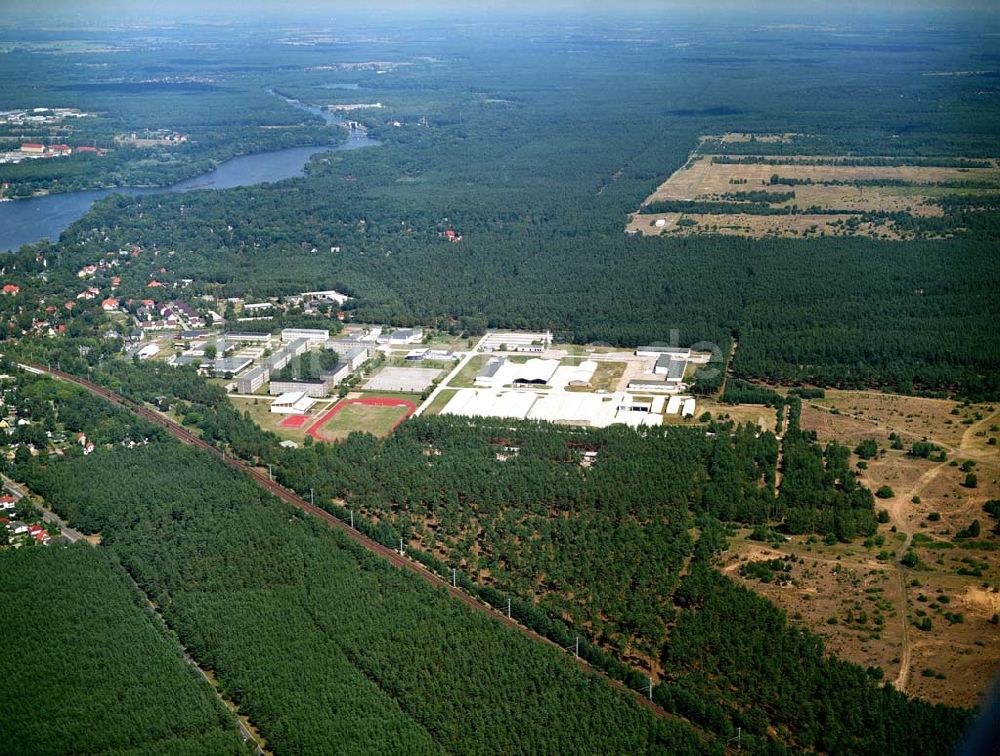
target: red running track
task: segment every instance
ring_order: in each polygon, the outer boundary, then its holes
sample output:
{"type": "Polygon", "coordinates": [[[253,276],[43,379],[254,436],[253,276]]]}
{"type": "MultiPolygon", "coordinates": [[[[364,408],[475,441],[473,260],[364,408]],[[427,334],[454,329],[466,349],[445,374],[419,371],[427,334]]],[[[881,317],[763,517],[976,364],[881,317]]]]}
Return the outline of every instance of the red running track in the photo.
{"type": "Polygon", "coordinates": [[[411,402],[407,400],[385,397],[368,397],[341,401],[314,423],[305,433],[318,440],[326,440],[319,433],[320,428],[347,405],[354,404],[359,404],[373,406],[399,406],[406,407],[406,412],[391,429],[391,433],[416,410],[416,406],[411,402]]]}

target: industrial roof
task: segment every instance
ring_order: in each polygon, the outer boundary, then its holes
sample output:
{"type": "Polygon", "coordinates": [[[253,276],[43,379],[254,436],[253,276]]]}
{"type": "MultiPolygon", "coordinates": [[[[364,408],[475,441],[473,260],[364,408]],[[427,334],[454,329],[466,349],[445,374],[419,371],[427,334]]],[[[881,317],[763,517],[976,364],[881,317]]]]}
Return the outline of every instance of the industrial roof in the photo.
{"type": "Polygon", "coordinates": [[[494,357],[489,359],[476,376],[477,380],[484,379],[493,378],[501,367],[506,361],[506,357],[494,357]]]}

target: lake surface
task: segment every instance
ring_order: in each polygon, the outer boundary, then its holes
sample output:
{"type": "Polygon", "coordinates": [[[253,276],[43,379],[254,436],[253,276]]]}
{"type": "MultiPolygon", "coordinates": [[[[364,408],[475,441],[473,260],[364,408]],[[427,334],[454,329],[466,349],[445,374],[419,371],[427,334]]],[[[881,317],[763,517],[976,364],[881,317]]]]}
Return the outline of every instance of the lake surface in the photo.
{"type": "MultiPolygon", "coordinates": [[[[303,175],[303,168],[313,154],[351,150],[377,145],[378,141],[370,138],[362,131],[351,131],[348,141],[334,146],[320,146],[298,147],[237,157],[224,162],[211,172],[182,181],[170,187],[141,189],[129,188],[84,191],[49,195],[0,203],[0,251],[10,251],[45,238],[55,241],[66,228],[85,214],[95,201],[114,193],[133,196],[167,192],[183,192],[200,189],[225,189],[276,181],[303,175]]],[[[341,124],[339,117],[318,108],[284,98],[291,105],[320,116],[330,125],[341,124]]]]}

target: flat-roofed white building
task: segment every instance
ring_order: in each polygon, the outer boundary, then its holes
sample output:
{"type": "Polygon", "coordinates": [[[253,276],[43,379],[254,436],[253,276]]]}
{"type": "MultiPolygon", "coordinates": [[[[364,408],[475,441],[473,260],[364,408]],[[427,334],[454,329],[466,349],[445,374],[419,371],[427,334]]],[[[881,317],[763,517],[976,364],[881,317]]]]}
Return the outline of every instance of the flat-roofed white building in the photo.
{"type": "Polygon", "coordinates": [[[619,410],[615,416],[614,423],[619,424],[623,424],[633,428],[648,426],[658,426],[662,424],[662,415],[650,413],[645,411],[627,410],[619,410]]]}
{"type": "Polygon", "coordinates": [[[560,366],[555,372],[549,382],[552,387],[563,388],[567,386],[580,387],[588,386],[593,378],[597,368],[597,362],[593,360],[585,360],[576,366],[570,365],[560,366]]]}
{"type": "Polygon", "coordinates": [[[597,427],[604,427],[612,422],[617,404],[610,396],[579,392],[555,392],[540,397],[532,407],[528,418],[543,421],[597,427]]]}
{"type": "Polygon", "coordinates": [[[603,428],[615,424],[623,424],[633,427],[662,425],[663,415],[652,410],[662,405],[662,401],[639,400],[627,393],[606,394],[602,395],[586,392],[572,392],[554,391],[545,393],[512,389],[459,389],[440,414],[476,417],[527,419],[555,423],[603,428]]]}
{"type": "Polygon", "coordinates": [[[627,388],[631,391],[650,393],[663,393],[668,394],[680,392],[684,388],[684,384],[679,382],[667,382],[663,380],[637,379],[633,379],[629,381],[627,388]]]}
{"type": "Polygon", "coordinates": [[[553,339],[552,332],[513,332],[497,331],[488,333],[479,346],[480,351],[502,351],[540,353],[545,351],[551,346],[553,339]]]}
{"type": "Polygon", "coordinates": [[[383,333],[377,337],[378,342],[392,346],[399,346],[419,343],[423,340],[424,332],[422,328],[398,328],[387,334],[383,333]]]}
{"type": "Polygon", "coordinates": [[[316,402],[315,398],[306,395],[304,392],[297,391],[283,394],[277,397],[270,405],[270,412],[274,413],[291,414],[305,414],[316,402]]]}
{"type": "Polygon", "coordinates": [[[329,340],[329,329],[286,328],[281,330],[281,338],[282,342],[288,343],[303,339],[310,343],[321,342],[325,342],[329,340]]]}
{"type": "Polygon", "coordinates": [[[694,416],[696,409],[696,402],[694,398],[687,398],[684,402],[683,407],[681,411],[681,416],[685,417],[694,416]]]}
{"type": "Polygon", "coordinates": [[[270,345],[273,336],[269,333],[239,332],[228,332],[222,336],[225,340],[236,343],[250,343],[270,345]]]}
{"type": "Polygon", "coordinates": [[[493,417],[519,419],[526,418],[537,397],[534,393],[519,391],[506,391],[500,392],[488,390],[468,389],[460,389],[440,413],[470,417],[493,417]]]}
{"type": "Polygon", "coordinates": [[[460,359],[458,355],[446,349],[429,349],[424,357],[429,360],[444,361],[455,361],[460,359]]]}
{"type": "Polygon", "coordinates": [[[673,346],[667,346],[647,345],[637,347],[634,353],[638,356],[649,357],[658,357],[665,354],[675,358],[688,360],[691,356],[691,349],[673,346]]]}
{"type": "Polygon", "coordinates": [[[302,292],[301,296],[305,298],[313,298],[341,305],[352,297],[334,290],[323,290],[321,291],[316,291],[302,292]]]}
{"type": "Polygon", "coordinates": [[[140,360],[145,360],[150,358],[159,353],[161,349],[160,346],[155,343],[150,343],[145,345],[136,352],[136,354],[140,360]]]}
{"type": "MultiPolygon", "coordinates": [[[[490,380],[493,387],[498,388],[505,385],[531,384],[538,385],[546,385],[553,377],[559,367],[559,361],[554,359],[532,358],[523,363],[514,362],[509,360],[502,362],[490,380]]],[[[477,386],[481,381],[477,375],[477,386]]]]}
{"type": "Polygon", "coordinates": [[[680,410],[683,404],[684,398],[676,395],[669,397],[666,407],[665,414],[672,415],[677,414],[680,410]]]}

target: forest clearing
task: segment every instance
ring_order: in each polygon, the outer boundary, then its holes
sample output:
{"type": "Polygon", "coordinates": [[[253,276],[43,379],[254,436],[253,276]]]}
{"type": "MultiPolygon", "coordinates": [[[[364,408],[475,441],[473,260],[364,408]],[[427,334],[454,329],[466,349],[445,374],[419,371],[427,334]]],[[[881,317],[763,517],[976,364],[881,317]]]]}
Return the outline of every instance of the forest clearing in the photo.
{"type": "Polygon", "coordinates": [[[703,138],[686,162],[644,200],[637,214],[630,216],[626,230],[631,233],[681,235],[707,232],[756,238],[768,236],[855,235],[894,239],[909,238],[915,232],[899,224],[899,214],[919,218],[940,218],[946,214],[947,203],[939,199],[967,192],[995,192],[1000,182],[1000,169],[996,161],[971,158],[900,158],[789,154],[713,154],[733,147],[760,146],[766,149],[783,149],[800,135],[755,135],[735,133],[703,138]]]}
{"type": "Polygon", "coordinates": [[[1000,544],[996,532],[997,519],[983,508],[1000,497],[1000,456],[989,440],[1000,435],[1000,408],[993,405],[858,391],[828,390],[825,396],[802,403],[802,426],[816,432],[819,444],[834,442],[850,447],[860,481],[877,495],[876,509],[884,509],[875,537],[850,544],[826,543],[813,536],[793,536],[767,544],[750,539],[748,532],[735,537],[720,569],[782,606],[793,620],[823,637],[830,652],[865,666],[878,666],[896,687],[931,701],[975,705],[1000,664],[1000,627],[994,620],[1000,609],[1000,595],[995,588],[1000,570],[1000,544]]]}

